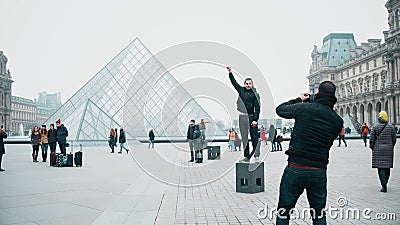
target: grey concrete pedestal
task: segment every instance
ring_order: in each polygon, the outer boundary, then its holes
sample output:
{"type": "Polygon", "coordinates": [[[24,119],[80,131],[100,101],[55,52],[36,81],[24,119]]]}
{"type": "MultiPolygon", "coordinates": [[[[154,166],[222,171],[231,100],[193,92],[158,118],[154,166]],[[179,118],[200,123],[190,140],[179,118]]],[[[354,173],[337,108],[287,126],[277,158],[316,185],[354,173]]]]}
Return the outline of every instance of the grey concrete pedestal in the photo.
{"type": "Polygon", "coordinates": [[[264,192],[264,162],[258,162],[256,163],[236,163],[236,192],[245,193],[253,193],[264,192]]]}

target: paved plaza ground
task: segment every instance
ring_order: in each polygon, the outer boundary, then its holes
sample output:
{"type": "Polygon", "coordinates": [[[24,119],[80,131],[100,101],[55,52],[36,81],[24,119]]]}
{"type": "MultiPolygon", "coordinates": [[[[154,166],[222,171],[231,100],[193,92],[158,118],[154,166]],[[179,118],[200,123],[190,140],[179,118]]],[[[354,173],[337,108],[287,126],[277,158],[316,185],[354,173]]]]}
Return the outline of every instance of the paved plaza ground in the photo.
{"type": "MultiPolygon", "coordinates": [[[[237,193],[235,189],[235,163],[242,157],[242,152],[230,152],[226,150],[227,143],[211,143],[220,146],[223,151],[221,160],[205,160],[203,164],[188,163],[189,155],[185,142],[178,144],[156,144],[156,149],[148,149],[146,144],[130,144],[131,153],[111,154],[108,147],[84,147],[84,165],[80,168],[55,168],[41,162],[35,163],[31,162],[31,145],[6,145],[6,154],[3,158],[3,166],[7,171],[0,173],[0,224],[42,225],[61,224],[155,224],[159,225],[180,224],[274,224],[275,218],[273,214],[264,216],[266,212],[276,208],[279,190],[280,177],[287,162],[283,152],[268,152],[268,146],[262,146],[261,157],[265,163],[265,192],[253,194],[237,193]]],[[[327,218],[328,224],[400,224],[400,218],[393,220],[378,220],[373,218],[380,217],[400,216],[400,144],[396,143],[395,162],[388,185],[388,193],[381,193],[376,169],[371,169],[371,152],[369,148],[365,148],[361,140],[348,140],[349,147],[336,147],[337,140],[331,150],[331,157],[328,169],[328,196],[327,207],[333,208],[332,215],[327,218]],[[361,212],[358,219],[351,215],[347,220],[345,214],[351,210],[361,212]],[[363,210],[371,219],[363,217],[363,210]]],[[[308,204],[304,192],[296,205],[300,213],[308,204]]],[[[299,218],[291,221],[291,224],[312,224],[310,219],[299,218]]],[[[283,147],[287,148],[288,142],[284,142],[283,147]]]]}

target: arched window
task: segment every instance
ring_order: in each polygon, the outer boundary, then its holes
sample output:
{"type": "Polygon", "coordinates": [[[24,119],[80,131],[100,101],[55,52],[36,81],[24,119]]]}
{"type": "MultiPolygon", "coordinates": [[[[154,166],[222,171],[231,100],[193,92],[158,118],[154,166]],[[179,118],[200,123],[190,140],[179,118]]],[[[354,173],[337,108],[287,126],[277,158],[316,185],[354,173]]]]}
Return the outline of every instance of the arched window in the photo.
{"type": "Polygon", "coordinates": [[[396,16],[396,28],[400,28],[400,11],[398,10],[397,9],[395,14],[396,16]]]}

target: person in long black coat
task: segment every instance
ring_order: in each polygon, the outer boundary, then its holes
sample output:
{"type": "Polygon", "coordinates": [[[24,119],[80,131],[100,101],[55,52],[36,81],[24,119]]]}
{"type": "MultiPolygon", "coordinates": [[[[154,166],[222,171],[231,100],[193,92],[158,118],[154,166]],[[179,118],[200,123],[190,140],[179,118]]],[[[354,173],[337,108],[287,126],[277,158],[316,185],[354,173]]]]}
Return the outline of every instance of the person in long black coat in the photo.
{"type": "Polygon", "coordinates": [[[129,150],[129,149],[125,147],[126,139],[125,130],[124,132],[123,128],[120,128],[120,134],[119,139],[120,147],[120,151],[117,153],[122,153],[122,149],[125,149],[128,154],[129,150]]]}
{"type": "Polygon", "coordinates": [[[7,135],[3,127],[3,125],[1,125],[0,134],[0,172],[6,171],[1,167],[2,162],[2,158],[5,153],[4,139],[7,138],[7,135]]]}

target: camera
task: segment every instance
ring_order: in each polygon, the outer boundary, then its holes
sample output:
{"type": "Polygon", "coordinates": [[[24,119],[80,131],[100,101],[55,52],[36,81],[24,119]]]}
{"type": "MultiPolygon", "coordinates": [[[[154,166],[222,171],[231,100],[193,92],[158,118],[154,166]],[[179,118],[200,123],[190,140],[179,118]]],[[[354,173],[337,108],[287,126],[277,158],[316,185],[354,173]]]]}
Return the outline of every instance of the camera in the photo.
{"type": "Polygon", "coordinates": [[[310,102],[310,103],[314,102],[314,99],[315,95],[314,94],[310,94],[309,97],[305,102],[310,102]]]}

